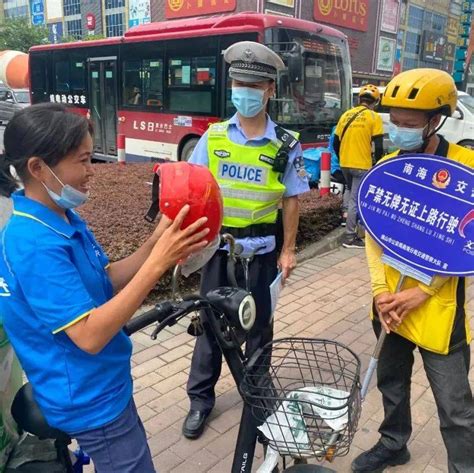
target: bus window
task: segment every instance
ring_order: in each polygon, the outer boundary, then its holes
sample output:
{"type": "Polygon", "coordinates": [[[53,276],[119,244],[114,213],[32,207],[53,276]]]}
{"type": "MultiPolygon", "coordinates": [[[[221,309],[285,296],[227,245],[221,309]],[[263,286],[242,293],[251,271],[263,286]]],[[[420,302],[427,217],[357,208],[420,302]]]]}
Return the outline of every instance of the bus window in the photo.
{"type": "Polygon", "coordinates": [[[81,95],[85,94],[86,84],[86,65],[84,55],[78,52],[76,53],[66,53],[57,54],[54,61],[54,67],[53,71],[54,75],[54,94],[81,95]]]}
{"type": "Polygon", "coordinates": [[[144,80],[144,97],[146,106],[154,108],[163,108],[163,62],[160,58],[156,60],[152,59],[144,61],[144,69],[145,73],[144,80]]]}
{"type": "Polygon", "coordinates": [[[36,54],[30,54],[31,93],[34,101],[37,102],[47,101],[49,96],[48,84],[47,81],[48,77],[47,70],[47,57],[42,55],[36,54]]]}
{"type": "Polygon", "coordinates": [[[143,73],[142,68],[142,60],[128,60],[124,61],[123,70],[123,82],[124,86],[123,93],[123,105],[127,105],[138,106],[142,104],[142,96],[141,92],[142,88],[142,77],[143,73]]]}
{"type": "Polygon", "coordinates": [[[55,63],[55,91],[58,93],[69,93],[69,80],[70,82],[69,73],[69,60],[62,60],[55,63]]]}
{"type": "Polygon", "coordinates": [[[144,59],[142,60],[125,60],[123,67],[123,82],[124,86],[123,93],[123,105],[135,107],[144,107],[156,110],[161,110],[163,106],[163,59],[144,59]]]}
{"type": "Polygon", "coordinates": [[[215,109],[216,61],[216,56],[208,56],[206,57],[180,57],[170,58],[168,64],[168,75],[169,109],[173,112],[181,112],[211,114],[215,113],[215,109]]]}
{"type": "Polygon", "coordinates": [[[70,93],[75,94],[83,94],[85,87],[85,75],[86,71],[85,62],[80,59],[76,59],[72,55],[70,62],[70,93]]]}

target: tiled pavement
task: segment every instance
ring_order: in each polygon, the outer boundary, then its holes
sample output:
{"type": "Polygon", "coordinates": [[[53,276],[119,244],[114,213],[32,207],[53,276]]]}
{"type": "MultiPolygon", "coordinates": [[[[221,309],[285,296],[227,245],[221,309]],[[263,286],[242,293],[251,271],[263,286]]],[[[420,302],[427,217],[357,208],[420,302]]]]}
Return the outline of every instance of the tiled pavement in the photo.
{"type": "MultiPolygon", "coordinates": [[[[208,427],[202,437],[195,441],[188,441],[181,436],[180,429],[188,408],[188,401],[185,389],[194,342],[186,332],[184,323],[163,332],[159,343],[149,339],[150,328],[134,336],[133,375],[135,379],[135,400],[149,437],[149,442],[157,470],[161,473],[171,472],[176,473],[229,473],[241,410],[241,402],[226,365],[217,387],[218,399],[208,427]]],[[[359,250],[339,250],[311,259],[298,266],[283,293],[275,316],[276,336],[302,336],[335,339],[349,346],[360,355],[364,371],[373,348],[374,338],[368,317],[368,308],[370,303],[369,280],[364,254],[359,250]]],[[[388,469],[394,472],[427,473],[446,472],[446,456],[439,431],[434,401],[418,355],[416,360],[412,389],[412,411],[414,431],[411,440],[412,461],[406,466],[388,469]]],[[[362,451],[372,446],[378,438],[377,428],[382,418],[381,398],[373,382],[364,404],[361,421],[349,455],[338,459],[327,466],[339,472],[349,472],[352,459],[362,451]]],[[[474,291],[470,291],[468,300],[471,313],[474,308],[474,291]]],[[[255,464],[260,464],[262,454],[259,450],[255,464]]],[[[469,377],[474,387],[474,369],[469,377]]]]}

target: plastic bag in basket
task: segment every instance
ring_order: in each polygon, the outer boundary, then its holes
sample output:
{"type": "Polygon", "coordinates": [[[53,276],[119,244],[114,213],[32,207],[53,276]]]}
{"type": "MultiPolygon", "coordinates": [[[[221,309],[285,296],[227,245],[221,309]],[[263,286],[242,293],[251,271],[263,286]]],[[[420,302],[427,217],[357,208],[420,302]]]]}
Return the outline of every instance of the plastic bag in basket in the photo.
{"type": "Polygon", "coordinates": [[[271,473],[278,462],[278,457],[275,453],[275,448],[282,454],[296,454],[300,456],[305,454],[312,455],[312,450],[304,415],[318,416],[332,429],[336,432],[342,430],[348,422],[348,409],[347,404],[348,392],[325,386],[315,386],[311,387],[305,387],[295,391],[291,391],[275,412],[268,417],[266,421],[259,429],[266,438],[270,440],[273,447],[268,448],[265,461],[256,473],[271,473]]]}

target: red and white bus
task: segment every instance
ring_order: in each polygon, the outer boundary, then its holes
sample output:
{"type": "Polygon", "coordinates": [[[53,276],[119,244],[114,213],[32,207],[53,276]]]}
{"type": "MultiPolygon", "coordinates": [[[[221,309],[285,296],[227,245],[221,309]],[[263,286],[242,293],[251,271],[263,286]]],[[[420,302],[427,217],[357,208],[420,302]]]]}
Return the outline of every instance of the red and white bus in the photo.
{"type": "Polygon", "coordinates": [[[64,103],[79,113],[90,116],[95,126],[94,149],[96,158],[109,161],[117,160],[118,142],[120,148],[125,147],[127,161],[162,160],[186,160],[209,124],[230,116],[235,112],[230,97],[228,67],[221,52],[236,41],[249,40],[261,42],[269,46],[281,56],[288,67],[278,75],[277,95],[269,104],[269,113],[276,122],[285,127],[300,132],[303,147],[312,146],[325,142],[341,114],[351,104],[351,72],[347,38],[339,31],[316,23],[292,18],[254,13],[242,13],[233,15],[152,23],[132,28],[122,37],[53,45],[36,46],[31,49],[29,63],[32,103],[49,101],[64,103]]]}

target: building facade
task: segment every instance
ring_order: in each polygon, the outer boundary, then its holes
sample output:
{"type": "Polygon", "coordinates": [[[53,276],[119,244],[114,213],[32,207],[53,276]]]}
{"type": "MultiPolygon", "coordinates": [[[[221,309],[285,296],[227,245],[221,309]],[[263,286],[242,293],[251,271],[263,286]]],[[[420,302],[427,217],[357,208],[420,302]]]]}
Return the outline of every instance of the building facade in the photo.
{"type": "Polygon", "coordinates": [[[421,67],[439,68],[451,73],[453,72],[454,56],[457,43],[458,26],[461,13],[461,0],[412,0],[402,5],[400,22],[401,56],[401,69],[406,70],[421,67]]]}
{"type": "Polygon", "coordinates": [[[4,0],[0,7],[0,18],[28,17],[33,25],[46,25],[50,32],[49,40],[55,43],[73,39],[83,39],[88,36],[100,37],[122,36],[129,27],[150,21],[150,0],[4,0]]]}

